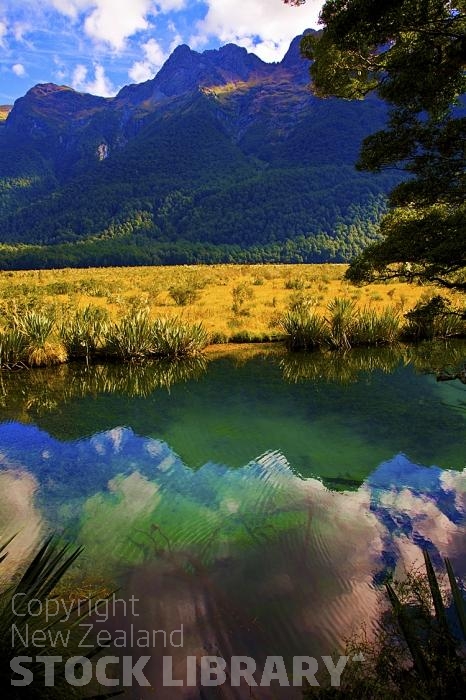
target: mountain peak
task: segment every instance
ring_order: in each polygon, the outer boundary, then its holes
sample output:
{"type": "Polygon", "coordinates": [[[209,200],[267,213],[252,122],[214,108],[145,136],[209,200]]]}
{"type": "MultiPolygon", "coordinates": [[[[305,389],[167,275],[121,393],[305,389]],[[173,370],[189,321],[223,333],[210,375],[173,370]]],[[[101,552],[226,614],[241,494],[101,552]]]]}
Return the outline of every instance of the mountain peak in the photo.
{"type": "Polygon", "coordinates": [[[207,50],[201,53],[193,50],[185,44],[178,46],[170,56],[152,81],[153,96],[172,96],[195,90],[200,87],[209,87],[237,81],[246,81],[253,77],[268,75],[272,68],[271,64],[267,64],[254,54],[248,52],[245,48],[229,43],[218,49],[207,50]]]}
{"type": "Polygon", "coordinates": [[[301,56],[300,45],[303,37],[310,34],[316,35],[320,32],[312,29],[306,29],[303,34],[295,37],[292,41],[288,50],[282,60],[280,64],[281,67],[293,73],[296,81],[301,82],[308,83],[310,79],[309,72],[309,61],[301,56]]]}
{"type": "Polygon", "coordinates": [[[34,86],[22,97],[17,100],[8,116],[6,126],[9,130],[26,133],[47,134],[59,123],[66,129],[73,119],[78,119],[82,114],[88,118],[94,112],[105,106],[108,100],[105,98],[85,93],[77,92],[70,87],[57,85],[53,83],[42,83],[34,86]]]}
{"type": "Polygon", "coordinates": [[[55,93],[59,92],[68,91],[74,92],[74,90],[70,87],[62,85],[62,86],[52,83],[39,83],[32,87],[26,94],[27,95],[40,97],[49,95],[55,93]]]}
{"type": "MultiPolygon", "coordinates": [[[[155,77],[141,84],[125,86],[116,97],[121,104],[136,104],[149,101],[158,102],[167,98],[195,91],[201,87],[211,87],[271,77],[277,69],[284,69],[292,81],[300,84],[309,82],[308,62],[302,59],[299,50],[301,35],[295,38],[281,63],[266,63],[255,54],[249,52],[246,48],[229,42],[217,49],[207,49],[201,53],[192,49],[186,44],[178,45],[171,54],[155,77]]],[[[315,30],[306,30],[304,34],[313,32],[315,30]]]]}
{"type": "Polygon", "coordinates": [[[168,60],[172,57],[174,56],[178,56],[189,55],[193,53],[197,53],[187,44],[183,43],[176,46],[168,60]]]}

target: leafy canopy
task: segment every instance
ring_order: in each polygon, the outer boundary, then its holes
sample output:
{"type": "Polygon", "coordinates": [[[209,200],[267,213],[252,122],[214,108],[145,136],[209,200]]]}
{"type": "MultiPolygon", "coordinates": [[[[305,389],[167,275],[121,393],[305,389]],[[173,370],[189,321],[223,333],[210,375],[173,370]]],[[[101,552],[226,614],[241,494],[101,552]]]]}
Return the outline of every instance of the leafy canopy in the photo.
{"type": "MultiPolygon", "coordinates": [[[[409,176],[393,189],[389,198],[389,211],[381,224],[382,239],[371,245],[353,261],[347,274],[354,282],[365,282],[402,275],[411,280],[434,281],[446,287],[466,290],[466,113],[463,100],[466,84],[466,1],[417,0],[327,0],[322,9],[320,19],[323,29],[319,36],[304,36],[301,46],[302,54],[313,61],[311,69],[315,93],[323,97],[332,95],[348,99],[361,99],[374,91],[390,106],[387,127],[363,140],[358,169],[376,172],[389,168],[404,170],[409,176]]],[[[284,0],[290,4],[303,4],[304,0],[284,0]]]]}

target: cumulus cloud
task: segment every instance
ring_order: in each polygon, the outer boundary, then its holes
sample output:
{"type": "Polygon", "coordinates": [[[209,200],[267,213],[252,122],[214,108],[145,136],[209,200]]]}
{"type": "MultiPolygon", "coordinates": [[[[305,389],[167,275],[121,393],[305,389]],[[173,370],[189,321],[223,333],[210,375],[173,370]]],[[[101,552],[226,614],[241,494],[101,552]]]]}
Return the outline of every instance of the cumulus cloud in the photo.
{"type": "Polygon", "coordinates": [[[72,80],[72,87],[75,89],[81,89],[84,84],[86,80],[88,71],[86,67],[82,64],[78,64],[75,69],[73,73],[72,80]]]}
{"type": "Polygon", "coordinates": [[[127,39],[138,32],[149,29],[151,25],[150,19],[158,14],[181,10],[186,4],[186,0],[50,0],[56,10],[73,20],[83,19],[84,29],[86,35],[95,41],[106,44],[116,51],[120,51],[125,47],[127,39]]]}
{"type": "Polygon", "coordinates": [[[72,82],[72,87],[78,91],[85,92],[105,97],[109,97],[114,95],[116,91],[108,77],[106,76],[104,67],[100,64],[95,64],[94,69],[94,78],[88,80],[88,70],[83,64],[78,64],[73,71],[72,82]]]}
{"type": "Polygon", "coordinates": [[[128,37],[138,32],[149,28],[149,23],[147,17],[152,5],[150,0],[114,0],[99,0],[96,7],[85,19],[84,26],[87,35],[97,41],[101,41],[108,44],[116,50],[122,50],[128,37]]]}
{"type": "Polygon", "coordinates": [[[234,42],[252,51],[268,62],[281,60],[293,38],[309,27],[316,27],[319,12],[322,5],[321,0],[310,0],[302,7],[290,7],[279,0],[275,2],[268,0],[256,0],[252,3],[248,0],[207,0],[208,11],[205,17],[197,23],[196,31],[189,42],[193,48],[202,47],[213,37],[217,37],[222,43],[234,42]]]}
{"type": "Polygon", "coordinates": [[[144,59],[140,61],[135,62],[128,72],[129,77],[136,83],[139,83],[151,79],[167,58],[160,45],[156,40],[152,38],[141,46],[144,53],[144,59]]]}
{"type": "Polygon", "coordinates": [[[20,63],[15,63],[12,67],[12,72],[18,77],[23,77],[26,75],[26,71],[24,65],[20,63]]]}

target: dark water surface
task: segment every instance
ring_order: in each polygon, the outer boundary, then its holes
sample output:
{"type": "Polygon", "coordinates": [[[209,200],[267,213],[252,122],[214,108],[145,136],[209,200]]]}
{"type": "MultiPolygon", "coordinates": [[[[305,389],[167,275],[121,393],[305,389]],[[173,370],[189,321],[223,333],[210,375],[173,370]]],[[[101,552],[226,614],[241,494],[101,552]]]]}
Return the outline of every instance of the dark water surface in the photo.
{"type": "MultiPolygon", "coordinates": [[[[458,382],[437,382],[431,371],[466,357],[466,346],[457,344],[446,349],[439,345],[400,350],[353,351],[347,355],[291,356],[272,348],[176,365],[116,366],[64,366],[54,370],[1,374],[0,421],[0,530],[20,533],[16,541],[17,555],[53,528],[86,547],[76,573],[92,585],[102,579],[119,585],[121,598],[137,597],[139,618],[120,620],[119,626],[184,631],[183,648],[169,651],[182,678],[186,655],[251,655],[260,663],[266,656],[329,655],[364,621],[374,625],[383,600],[378,584],[385,574],[420,561],[420,546],[428,547],[435,561],[448,555],[459,574],[466,574],[466,387],[458,382]]],[[[192,697],[186,690],[157,688],[157,698],[192,697]]],[[[157,649],[149,673],[158,678],[158,656],[164,649],[157,649]]],[[[256,697],[289,697],[283,688],[270,695],[263,689],[256,697]]],[[[153,697],[153,691],[137,689],[133,697],[153,697]]]]}

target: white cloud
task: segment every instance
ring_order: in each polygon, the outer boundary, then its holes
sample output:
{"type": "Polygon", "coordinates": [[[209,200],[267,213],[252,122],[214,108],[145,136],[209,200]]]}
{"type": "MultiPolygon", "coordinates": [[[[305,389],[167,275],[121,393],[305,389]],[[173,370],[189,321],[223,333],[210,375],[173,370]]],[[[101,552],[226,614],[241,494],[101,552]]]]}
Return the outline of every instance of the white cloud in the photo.
{"type": "Polygon", "coordinates": [[[263,60],[270,61],[281,60],[293,38],[309,27],[316,27],[319,12],[322,5],[321,0],[308,0],[305,5],[298,7],[287,6],[280,0],[274,1],[268,0],[206,0],[209,9],[204,19],[197,23],[196,32],[188,42],[194,47],[201,47],[207,43],[211,37],[216,37],[223,43],[233,42],[245,47],[260,56],[263,60]]]}
{"type": "Polygon", "coordinates": [[[151,0],[113,0],[99,0],[96,7],[86,18],[84,24],[85,31],[88,36],[97,41],[101,41],[108,44],[117,51],[123,50],[127,38],[139,31],[149,29],[149,24],[147,16],[152,7],[151,0]]]}
{"type": "Polygon", "coordinates": [[[25,35],[31,31],[31,27],[28,23],[24,22],[16,22],[13,26],[13,34],[16,41],[21,42],[25,42],[25,35]]]}
{"type": "Polygon", "coordinates": [[[187,5],[187,0],[45,0],[46,3],[62,14],[74,21],[82,21],[85,34],[96,42],[106,44],[118,52],[124,49],[128,38],[140,31],[148,30],[151,26],[150,19],[160,13],[166,13],[183,9],[187,5]]]}
{"type": "Polygon", "coordinates": [[[88,80],[88,70],[83,64],[78,64],[73,72],[72,81],[72,87],[78,91],[85,92],[105,97],[113,96],[116,92],[116,90],[107,76],[106,76],[104,67],[100,64],[95,64],[94,69],[94,80],[88,80]]]}
{"type": "Polygon", "coordinates": [[[72,87],[78,90],[82,88],[86,80],[88,71],[86,67],[82,64],[78,64],[75,69],[73,73],[72,80],[72,87]]]}
{"type": "Polygon", "coordinates": [[[50,0],[53,7],[63,14],[73,19],[76,19],[80,13],[92,7],[96,4],[95,0],[50,0]]]}
{"type": "Polygon", "coordinates": [[[64,81],[68,74],[66,67],[58,55],[53,56],[54,67],[55,65],[54,75],[55,79],[60,82],[64,81]]]}
{"type": "Polygon", "coordinates": [[[26,75],[26,71],[24,65],[20,63],[17,63],[13,65],[11,69],[14,74],[18,77],[23,77],[26,75]]]}
{"type": "Polygon", "coordinates": [[[144,52],[144,59],[140,61],[135,62],[128,72],[129,77],[136,83],[144,82],[154,77],[155,74],[165,61],[167,57],[160,45],[156,40],[152,38],[141,46],[144,52]]]}

